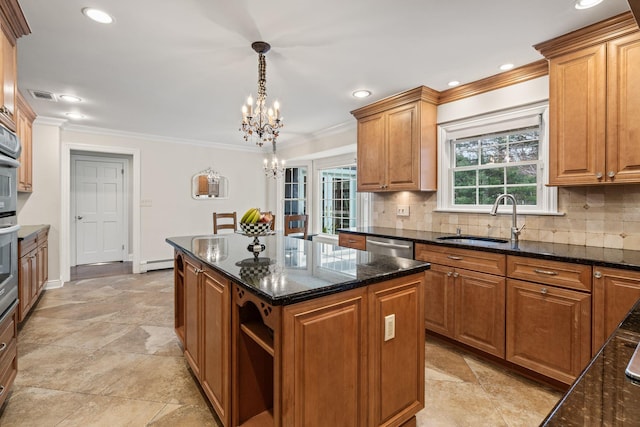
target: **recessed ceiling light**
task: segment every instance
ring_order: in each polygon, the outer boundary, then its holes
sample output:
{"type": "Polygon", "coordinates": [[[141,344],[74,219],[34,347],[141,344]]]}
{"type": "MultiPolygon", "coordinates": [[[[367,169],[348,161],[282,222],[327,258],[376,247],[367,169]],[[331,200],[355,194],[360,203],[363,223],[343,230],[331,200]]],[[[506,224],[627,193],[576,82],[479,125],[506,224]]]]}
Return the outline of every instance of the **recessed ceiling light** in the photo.
{"type": "Polygon", "coordinates": [[[80,102],[83,100],[77,96],[64,94],[63,95],[59,95],[59,98],[67,102],[75,103],[80,102]]]}
{"type": "Polygon", "coordinates": [[[113,22],[113,18],[107,13],[101,10],[87,7],[82,9],[82,13],[89,18],[96,22],[104,24],[109,24],[113,22]]]}
{"type": "Polygon", "coordinates": [[[448,82],[448,86],[453,87],[460,85],[460,82],[455,80],[448,82]]]}
{"type": "Polygon", "coordinates": [[[587,9],[595,6],[602,2],[604,0],[576,0],[575,4],[575,8],[578,9],[587,9]]]}
{"type": "Polygon", "coordinates": [[[512,70],[510,69],[514,68],[514,64],[510,63],[505,63],[498,68],[501,68],[499,69],[503,71],[512,70]]]}
{"type": "Polygon", "coordinates": [[[353,92],[352,95],[357,98],[365,98],[371,95],[371,91],[367,90],[357,90],[353,92]]]}
{"type": "Polygon", "coordinates": [[[68,112],[64,114],[71,119],[81,119],[85,118],[85,116],[79,113],[72,112],[68,112]]]}

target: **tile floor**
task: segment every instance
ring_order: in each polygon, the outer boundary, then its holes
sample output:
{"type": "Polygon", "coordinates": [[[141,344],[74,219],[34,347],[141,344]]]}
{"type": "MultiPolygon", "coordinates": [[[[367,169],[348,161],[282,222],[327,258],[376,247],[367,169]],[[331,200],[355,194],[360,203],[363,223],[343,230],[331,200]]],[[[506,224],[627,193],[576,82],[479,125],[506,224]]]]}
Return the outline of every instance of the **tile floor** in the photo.
{"type": "MultiPolygon", "coordinates": [[[[12,392],[0,415],[0,425],[4,427],[17,426],[172,426],[218,426],[218,422],[190,373],[173,332],[173,274],[170,270],[136,275],[124,275],[72,281],[60,289],[47,290],[19,333],[19,372],[12,392]]],[[[426,385],[427,407],[418,414],[418,426],[537,426],[560,397],[559,393],[503,371],[444,343],[428,340],[426,347],[426,385]]]]}

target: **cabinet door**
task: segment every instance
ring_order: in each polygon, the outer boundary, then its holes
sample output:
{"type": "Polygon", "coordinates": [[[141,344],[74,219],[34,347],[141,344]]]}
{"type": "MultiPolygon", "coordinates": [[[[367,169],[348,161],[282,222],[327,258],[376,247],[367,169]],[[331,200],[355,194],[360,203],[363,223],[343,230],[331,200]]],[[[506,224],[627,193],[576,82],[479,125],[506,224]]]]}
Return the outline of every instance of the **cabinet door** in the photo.
{"type": "Polygon", "coordinates": [[[369,379],[369,425],[375,426],[400,425],[409,419],[424,406],[424,342],[425,338],[423,322],[423,308],[424,295],[423,288],[424,274],[418,274],[369,287],[369,352],[370,356],[369,379]],[[394,338],[385,337],[386,325],[393,318],[394,338]]]}
{"type": "Polygon", "coordinates": [[[386,132],[387,154],[388,152],[387,165],[388,170],[386,182],[387,190],[420,190],[420,155],[419,128],[417,102],[408,105],[396,108],[387,112],[386,132]]]}
{"type": "Polygon", "coordinates": [[[230,362],[231,358],[230,345],[230,284],[221,276],[208,268],[204,270],[202,284],[202,306],[203,310],[201,330],[203,347],[203,354],[201,370],[201,384],[216,412],[225,426],[230,425],[230,362]]]}
{"type": "Polygon", "coordinates": [[[350,291],[285,307],[283,311],[283,340],[281,365],[283,369],[282,425],[311,427],[337,426],[354,427],[366,425],[367,373],[367,316],[366,289],[361,288],[350,291]]]}
{"type": "Polygon", "coordinates": [[[550,114],[550,155],[549,184],[554,185],[593,184],[604,181],[605,169],[606,83],[606,46],[602,44],[583,49],[551,59],[549,72],[550,84],[549,110],[550,114]],[[601,179],[596,178],[601,174],[601,179]]]}
{"type": "Polygon", "coordinates": [[[640,273],[636,272],[609,268],[594,267],[593,314],[593,353],[597,352],[607,339],[614,331],[640,297],[640,273]]]}
{"type": "Polygon", "coordinates": [[[28,192],[32,192],[32,126],[25,115],[18,110],[16,117],[16,121],[17,133],[21,144],[20,165],[17,172],[18,178],[18,191],[28,192]]]}
{"type": "Polygon", "coordinates": [[[507,360],[567,384],[571,384],[591,358],[591,295],[584,293],[509,279],[507,279],[507,325],[506,356],[507,360]]]}
{"type": "Polygon", "coordinates": [[[387,155],[385,147],[385,114],[378,114],[364,118],[358,121],[357,166],[357,191],[379,191],[383,190],[386,183],[386,172],[384,166],[386,163],[387,155]]]}
{"type": "Polygon", "coordinates": [[[48,272],[48,268],[47,264],[48,260],[48,247],[45,241],[45,244],[40,243],[37,250],[36,255],[35,261],[36,267],[36,297],[40,294],[47,280],[48,272]]]}
{"type": "Polygon", "coordinates": [[[22,322],[27,314],[31,304],[31,284],[32,278],[31,263],[32,265],[30,254],[26,254],[19,259],[19,321],[22,322]]]}
{"type": "Polygon", "coordinates": [[[431,268],[425,272],[425,328],[434,332],[453,338],[455,333],[454,328],[454,288],[453,269],[449,267],[436,264],[431,264],[431,268]]]}
{"type": "Polygon", "coordinates": [[[189,258],[185,257],[184,291],[185,311],[185,322],[184,329],[185,343],[184,354],[193,371],[197,378],[200,378],[200,339],[199,335],[200,317],[199,303],[200,297],[200,275],[201,273],[200,264],[193,261],[189,258]]]}
{"type": "Polygon", "coordinates": [[[502,358],[504,357],[505,341],[505,278],[477,272],[456,269],[454,273],[455,278],[455,338],[461,342],[502,358]]]}
{"type": "Polygon", "coordinates": [[[608,73],[607,86],[607,157],[606,180],[613,182],[640,182],[640,149],[638,149],[638,136],[640,132],[640,83],[638,77],[640,73],[640,34],[635,33],[609,42],[607,48],[607,67],[608,73]]]}
{"type": "Polygon", "coordinates": [[[0,118],[10,129],[15,130],[15,120],[14,116],[15,112],[16,76],[16,50],[15,41],[13,41],[2,31],[0,31],[0,38],[2,53],[1,73],[2,81],[2,86],[0,89],[0,118]]]}

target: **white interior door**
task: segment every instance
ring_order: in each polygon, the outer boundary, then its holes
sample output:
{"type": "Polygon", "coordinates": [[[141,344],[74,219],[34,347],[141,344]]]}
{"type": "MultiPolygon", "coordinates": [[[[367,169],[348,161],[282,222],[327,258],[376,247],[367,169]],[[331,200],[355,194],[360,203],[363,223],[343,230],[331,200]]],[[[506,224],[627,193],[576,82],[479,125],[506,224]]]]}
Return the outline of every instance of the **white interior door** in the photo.
{"type": "Polygon", "coordinates": [[[76,210],[75,222],[76,228],[76,250],[77,264],[86,264],[116,261],[122,261],[124,257],[124,244],[125,240],[124,227],[124,191],[123,187],[124,163],[119,161],[106,160],[104,161],[75,159],[75,192],[76,210]]]}

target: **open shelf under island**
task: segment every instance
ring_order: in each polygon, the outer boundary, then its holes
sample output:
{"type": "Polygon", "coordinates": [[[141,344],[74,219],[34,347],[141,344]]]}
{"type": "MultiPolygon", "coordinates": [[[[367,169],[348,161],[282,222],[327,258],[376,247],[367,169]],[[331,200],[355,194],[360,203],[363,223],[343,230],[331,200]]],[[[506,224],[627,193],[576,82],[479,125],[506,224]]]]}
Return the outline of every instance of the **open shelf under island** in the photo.
{"type": "Polygon", "coordinates": [[[175,250],[175,330],[184,347],[185,357],[224,426],[416,426],[415,414],[424,407],[424,273],[429,263],[374,254],[347,248],[277,235],[261,237],[265,249],[257,260],[247,250],[253,239],[237,234],[220,235],[173,237],[166,240],[175,250]]]}

